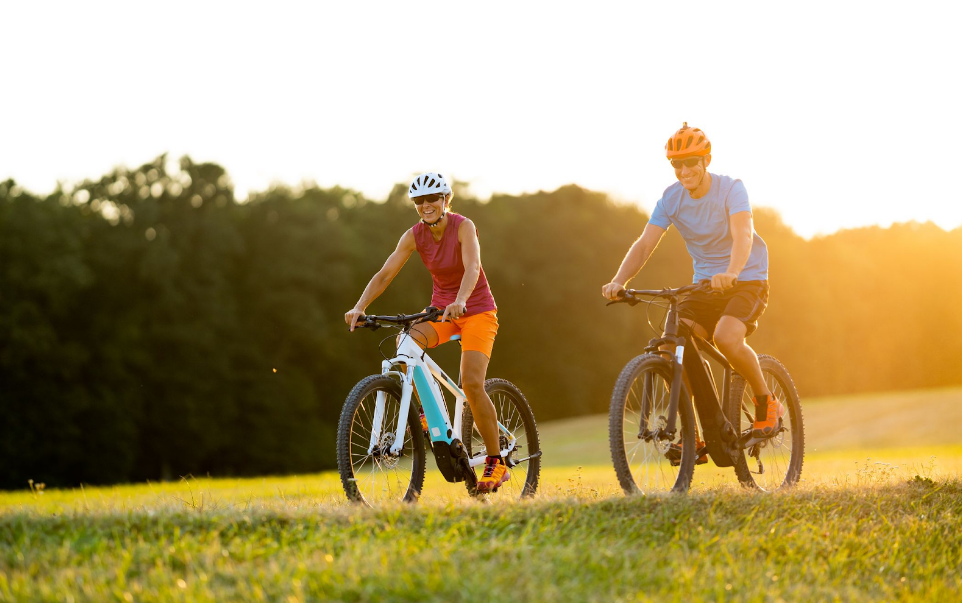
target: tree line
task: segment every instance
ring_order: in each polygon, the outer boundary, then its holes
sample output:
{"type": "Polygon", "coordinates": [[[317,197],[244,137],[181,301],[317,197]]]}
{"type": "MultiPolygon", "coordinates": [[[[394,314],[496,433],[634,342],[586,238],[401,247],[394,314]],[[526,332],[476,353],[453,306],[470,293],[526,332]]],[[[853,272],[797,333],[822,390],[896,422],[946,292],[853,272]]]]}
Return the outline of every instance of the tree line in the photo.
{"type": "MultiPolygon", "coordinates": [[[[175,478],[185,474],[244,475],[317,471],[334,467],[334,434],[341,403],[355,381],[378,370],[384,331],[348,333],[342,317],[417,217],[401,183],[379,203],[349,189],[275,186],[239,204],[223,167],[182,158],[173,170],[163,156],[136,169],[118,168],[98,179],[62,186],[47,196],[35,196],[8,179],[0,188],[0,488],[24,488],[29,478],[55,486],[175,478]]],[[[771,303],[750,342],[757,351],[776,355],[789,367],[803,397],[962,384],[962,314],[956,310],[962,289],[962,228],[947,232],[931,224],[902,224],[845,231],[804,241],[756,198],[755,226],[771,250],[771,303]]],[[[483,265],[499,307],[500,330],[488,373],[521,385],[541,421],[606,411],[612,383],[627,360],[640,352],[665,313],[657,307],[606,306],[599,292],[647,221],[645,212],[576,186],[518,196],[496,195],[483,203],[458,182],[452,209],[473,219],[480,232],[483,265]]],[[[416,256],[368,311],[385,314],[416,312],[430,303],[431,279],[416,256]]],[[[691,280],[691,261],[673,228],[632,286],[677,286],[691,280]]],[[[458,347],[450,343],[433,356],[456,372],[458,347]]]]}

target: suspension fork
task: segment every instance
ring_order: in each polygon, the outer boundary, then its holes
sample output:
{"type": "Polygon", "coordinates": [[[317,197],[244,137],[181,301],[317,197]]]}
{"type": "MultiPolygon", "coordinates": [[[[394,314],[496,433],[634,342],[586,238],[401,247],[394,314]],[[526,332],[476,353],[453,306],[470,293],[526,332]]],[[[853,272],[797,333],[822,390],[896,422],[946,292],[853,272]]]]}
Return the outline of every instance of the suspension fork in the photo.
{"type": "Polygon", "coordinates": [[[675,426],[677,417],[678,405],[681,391],[683,387],[683,365],[685,342],[685,337],[676,337],[674,342],[675,347],[672,364],[672,378],[669,399],[667,426],[663,433],[664,437],[669,441],[673,441],[676,435],[675,426]]]}
{"type": "Polygon", "coordinates": [[[641,417],[639,424],[638,438],[641,439],[651,434],[650,427],[650,419],[654,404],[653,400],[654,392],[654,379],[650,372],[646,372],[643,378],[643,382],[641,406],[641,417]]]}

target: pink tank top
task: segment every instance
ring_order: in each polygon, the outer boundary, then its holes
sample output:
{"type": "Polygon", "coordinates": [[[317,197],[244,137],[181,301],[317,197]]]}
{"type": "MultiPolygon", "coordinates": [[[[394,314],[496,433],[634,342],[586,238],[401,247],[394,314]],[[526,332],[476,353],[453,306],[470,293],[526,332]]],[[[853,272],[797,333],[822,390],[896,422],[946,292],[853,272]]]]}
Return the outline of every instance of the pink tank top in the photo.
{"type": "MultiPolygon", "coordinates": [[[[431,274],[433,282],[433,292],[431,305],[442,309],[454,302],[460,289],[465,270],[463,263],[461,247],[458,237],[459,226],[466,219],[462,215],[449,212],[447,225],[440,241],[435,241],[429,227],[419,221],[413,228],[417,249],[423,262],[431,274]]],[[[464,317],[498,309],[497,308],[482,267],[477,283],[467,302],[464,317]]]]}

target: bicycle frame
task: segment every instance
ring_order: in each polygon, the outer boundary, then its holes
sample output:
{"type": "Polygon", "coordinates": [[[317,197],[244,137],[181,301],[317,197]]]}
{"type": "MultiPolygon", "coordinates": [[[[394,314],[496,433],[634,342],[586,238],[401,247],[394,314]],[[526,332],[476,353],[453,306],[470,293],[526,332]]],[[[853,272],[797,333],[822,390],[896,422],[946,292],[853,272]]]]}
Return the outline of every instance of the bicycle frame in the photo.
{"type": "MultiPolygon", "coordinates": [[[[700,420],[707,452],[718,467],[728,467],[734,464],[733,455],[740,450],[733,447],[738,435],[722,410],[730,395],[730,386],[733,370],[725,357],[710,343],[697,335],[687,326],[680,322],[677,310],[677,297],[672,295],[663,336],[651,340],[645,350],[649,353],[657,353],[670,357],[672,369],[672,381],[669,397],[667,425],[675,426],[683,376],[687,375],[695,405],[695,410],[700,420]],[[719,362],[724,369],[724,384],[721,400],[713,378],[702,353],[719,362]],[[659,349],[664,344],[672,345],[673,353],[659,349]]],[[[668,429],[662,434],[639,433],[639,437],[663,437],[673,441],[675,435],[674,429],[668,429]]]]}
{"type": "MultiPolygon", "coordinates": [[[[399,454],[404,442],[404,434],[410,409],[412,394],[416,391],[428,424],[429,438],[436,456],[439,449],[436,443],[445,443],[448,447],[461,441],[463,409],[467,400],[463,391],[418,345],[410,333],[403,332],[395,357],[382,361],[382,374],[396,376],[401,380],[402,392],[394,442],[390,450],[391,454],[399,454]],[[453,425],[449,417],[442,391],[438,387],[439,382],[455,397],[453,425]],[[406,371],[394,370],[398,364],[406,365],[406,371]]],[[[372,453],[380,439],[385,407],[385,392],[377,392],[371,437],[368,453],[372,453]]],[[[500,451],[505,459],[516,446],[516,439],[499,421],[498,426],[502,437],[506,439],[506,447],[500,451]]],[[[468,459],[470,466],[474,467],[484,463],[485,454],[468,459]]]]}

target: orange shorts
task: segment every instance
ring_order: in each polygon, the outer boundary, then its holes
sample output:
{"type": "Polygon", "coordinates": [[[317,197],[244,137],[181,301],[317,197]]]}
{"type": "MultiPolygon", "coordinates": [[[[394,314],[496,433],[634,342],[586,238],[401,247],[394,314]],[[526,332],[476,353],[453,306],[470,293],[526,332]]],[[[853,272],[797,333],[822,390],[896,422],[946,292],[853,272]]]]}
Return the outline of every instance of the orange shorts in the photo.
{"type": "Polygon", "coordinates": [[[461,342],[462,350],[479,351],[490,359],[496,334],[498,330],[498,322],[496,314],[496,309],[467,317],[460,318],[443,322],[434,322],[426,323],[433,327],[438,335],[438,345],[448,342],[453,335],[461,335],[461,342]]]}

